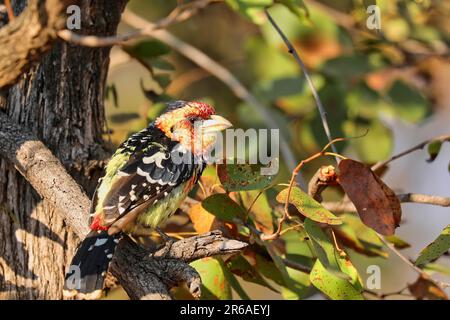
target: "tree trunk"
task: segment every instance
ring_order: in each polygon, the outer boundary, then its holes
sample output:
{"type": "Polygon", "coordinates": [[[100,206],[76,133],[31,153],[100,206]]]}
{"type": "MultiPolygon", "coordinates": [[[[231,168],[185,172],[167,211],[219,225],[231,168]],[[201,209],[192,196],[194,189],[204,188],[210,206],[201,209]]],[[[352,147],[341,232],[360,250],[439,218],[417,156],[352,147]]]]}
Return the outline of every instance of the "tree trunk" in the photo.
{"type": "MultiPolygon", "coordinates": [[[[28,128],[42,140],[62,162],[70,174],[85,188],[86,192],[90,195],[101,173],[101,167],[96,160],[103,156],[102,137],[105,130],[104,103],[104,92],[109,60],[109,48],[96,49],[79,47],[58,42],[49,54],[44,57],[39,65],[33,68],[14,86],[9,89],[1,106],[12,120],[28,128]]],[[[0,299],[61,299],[64,273],[79,240],[67,227],[59,214],[49,205],[43,201],[12,165],[0,159],[0,299]]],[[[82,12],[82,33],[89,34],[114,35],[126,0],[113,1],[107,0],[83,1],[82,12]]],[[[14,1],[17,11],[22,10],[26,1],[14,1]]]]}

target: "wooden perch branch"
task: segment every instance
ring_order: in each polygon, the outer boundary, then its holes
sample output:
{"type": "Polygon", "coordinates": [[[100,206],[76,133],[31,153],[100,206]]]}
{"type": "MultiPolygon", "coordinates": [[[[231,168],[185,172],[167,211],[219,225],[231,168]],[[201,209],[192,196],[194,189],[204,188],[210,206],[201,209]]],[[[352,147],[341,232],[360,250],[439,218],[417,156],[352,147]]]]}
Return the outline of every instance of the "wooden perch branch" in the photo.
{"type": "Polygon", "coordinates": [[[247,244],[240,241],[227,239],[223,237],[220,231],[213,231],[208,233],[185,239],[169,244],[165,247],[152,254],[135,245],[132,241],[126,239],[119,244],[118,250],[112,262],[111,269],[112,273],[116,276],[123,285],[124,288],[132,299],[151,299],[168,300],[170,297],[167,288],[171,288],[183,282],[187,283],[189,289],[194,297],[200,297],[200,287],[201,281],[197,272],[187,264],[195,260],[216,255],[232,254],[236,253],[245,248],[247,244]],[[126,285],[132,283],[140,283],[138,291],[134,285],[131,288],[126,285]]]}
{"type": "Polygon", "coordinates": [[[13,84],[22,73],[28,70],[31,65],[40,59],[41,55],[49,50],[52,44],[57,38],[57,30],[61,30],[65,25],[65,13],[67,6],[79,2],[74,0],[30,0],[27,6],[22,14],[0,30],[0,71],[0,88],[13,84]]]}
{"type": "MultiPolygon", "coordinates": [[[[130,241],[120,244],[111,267],[113,272],[132,299],[170,299],[168,288],[172,287],[181,282],[187,282],[194,296],[199,296],[200,280],[198,275],[187,263],[201,258],[215,255],[232,254],[244,249],[248,244],[239,241],[226,239],[217,231],[175,242],[168,248],[164,248],[151,255],[155,259],[150,259],[147,252],[130,241]]],[[[5,114],[0,112],[0,154],[14,164],[18,170],[41,196],[57,209],[71,228],[82,238],[90,231],[87,225],[90,201],[79,186],[66,171],[59,161],[43,143],[25,129],[11,122],[5,114]]]]}

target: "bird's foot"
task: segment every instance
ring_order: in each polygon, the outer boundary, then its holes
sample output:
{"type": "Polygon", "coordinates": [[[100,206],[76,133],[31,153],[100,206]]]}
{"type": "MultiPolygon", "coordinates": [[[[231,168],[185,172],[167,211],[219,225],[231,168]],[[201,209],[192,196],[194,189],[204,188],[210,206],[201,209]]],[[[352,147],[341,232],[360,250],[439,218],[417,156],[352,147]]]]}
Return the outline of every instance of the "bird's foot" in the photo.
{"type": "Polygon", "coordinates": [[[160,236],[163,241],[159,247],[156,251],[158,251],[162,249],[164,250],[163,255],[166,255],[170,250],[174,242],[177,240],[169,236],[165,233],[159,228],[155,228],[155,230],[160,236]]]}

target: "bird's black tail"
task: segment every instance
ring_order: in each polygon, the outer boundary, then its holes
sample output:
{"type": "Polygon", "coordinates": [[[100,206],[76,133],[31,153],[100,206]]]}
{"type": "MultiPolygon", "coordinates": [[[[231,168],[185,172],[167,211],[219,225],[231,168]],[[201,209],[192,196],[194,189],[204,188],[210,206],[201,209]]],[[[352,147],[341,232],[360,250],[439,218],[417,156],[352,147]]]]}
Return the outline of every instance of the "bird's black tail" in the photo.
{"type": "Polygon", "coordinates": [[[68,298],[72,297],[76,297],[80,299],[95,299],[101,297],[104,282],[109,264],[113,256],[116,245],[119,241],[120,235],[110,235],[105,231],[91,231],[79,246],[68,270],[65,277],[64,296],[68,298]]]}

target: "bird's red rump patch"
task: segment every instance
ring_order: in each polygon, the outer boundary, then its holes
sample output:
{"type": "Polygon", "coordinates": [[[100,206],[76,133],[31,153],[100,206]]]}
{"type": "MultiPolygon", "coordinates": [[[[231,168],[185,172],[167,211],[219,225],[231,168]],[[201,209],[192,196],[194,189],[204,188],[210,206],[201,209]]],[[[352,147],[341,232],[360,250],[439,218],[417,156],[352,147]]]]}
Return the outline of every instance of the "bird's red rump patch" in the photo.
{"type": "Polygon", "coordinates": [[[90,226],[91,230],[108,230],[109,227],[105,226],[102,225],[102,222],[100,216],[95,216],[90,226]]]}

